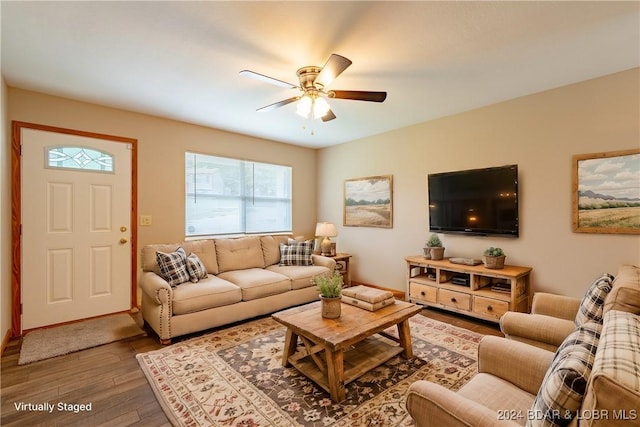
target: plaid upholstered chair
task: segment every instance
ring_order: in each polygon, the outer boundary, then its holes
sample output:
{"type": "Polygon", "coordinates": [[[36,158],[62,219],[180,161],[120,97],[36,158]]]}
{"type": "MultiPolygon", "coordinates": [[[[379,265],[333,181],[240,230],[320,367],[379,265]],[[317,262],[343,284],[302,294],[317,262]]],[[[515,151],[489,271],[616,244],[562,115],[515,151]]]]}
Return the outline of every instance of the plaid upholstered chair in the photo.
{"type": "Polygon", "coordinates": [[[531,314],[515,312],[507,312],[500,318],[500,328],[507,338],[552,351],[556,350],[569,334],[582,324],[589,320],[595,320],[602,323],[602,309],[604,300],[612,288],[613,276],[605,272],[592,283],[582,300],[570,297],[546,293],[536,293],[533,298],[531,314]]]}

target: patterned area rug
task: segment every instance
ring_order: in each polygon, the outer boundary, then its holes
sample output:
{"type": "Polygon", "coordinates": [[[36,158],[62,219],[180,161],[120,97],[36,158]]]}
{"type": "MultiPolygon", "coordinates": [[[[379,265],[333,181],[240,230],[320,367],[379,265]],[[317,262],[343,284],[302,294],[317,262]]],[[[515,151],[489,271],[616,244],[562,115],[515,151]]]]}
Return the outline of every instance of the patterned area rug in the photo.
{"type": "MultiPolygon", "coordinates": [[[[455,391],[475,374],[477,345],[482,335],[417,315],[410,319],[414,356],[410,361],[397,356],[345,386],[347,399],[339,404],[333,402],[325,391],[293,368],[283,368],[281,362],[285,328],[270,318],[261,319],[179,343],[159,350],[137,355],[138,361],[171,423],[177,426],[368,426],[413,426],[412,421],[405,408],[407,390],[410,384],[421,379],[437,383],[455,391]]],[[[397,336],[397,328],[393,327],[387,331],[397,336]]]]}

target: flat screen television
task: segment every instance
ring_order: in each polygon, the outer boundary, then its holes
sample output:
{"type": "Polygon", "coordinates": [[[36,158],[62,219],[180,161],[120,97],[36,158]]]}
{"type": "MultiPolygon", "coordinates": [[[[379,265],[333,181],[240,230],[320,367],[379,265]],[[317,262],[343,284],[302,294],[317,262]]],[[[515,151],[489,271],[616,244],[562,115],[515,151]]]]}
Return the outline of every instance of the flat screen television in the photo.
{"type": "Polygon", "coordinates": [[[517,164],[498,167],[431,174],[428,175],[429,219],[430,232],[455,233],[477,235],[492,235],[508,237],[519,237],[518,192],[518,179],[517,164]]]}

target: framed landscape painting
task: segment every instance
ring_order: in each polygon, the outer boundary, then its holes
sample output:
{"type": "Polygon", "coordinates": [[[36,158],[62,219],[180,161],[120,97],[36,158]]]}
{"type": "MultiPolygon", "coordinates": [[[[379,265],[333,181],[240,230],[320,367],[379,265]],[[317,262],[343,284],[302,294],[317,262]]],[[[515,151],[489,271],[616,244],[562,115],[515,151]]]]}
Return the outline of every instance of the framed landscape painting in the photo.
{"type": "Polygon", "coordinates": [[[344,226],[352,226],[375,227],[392,228],[393,222],[393,205],[392,182],[392,175],[384,175],[344,180],[344,199],[343,222],[344,226]]]}
{"type": "Polygon", "coordinates": [[[573,156],[573,228],[574,232],[597,233],[613,233],[640,234],[640,149],[580,155],[573,156]]]}

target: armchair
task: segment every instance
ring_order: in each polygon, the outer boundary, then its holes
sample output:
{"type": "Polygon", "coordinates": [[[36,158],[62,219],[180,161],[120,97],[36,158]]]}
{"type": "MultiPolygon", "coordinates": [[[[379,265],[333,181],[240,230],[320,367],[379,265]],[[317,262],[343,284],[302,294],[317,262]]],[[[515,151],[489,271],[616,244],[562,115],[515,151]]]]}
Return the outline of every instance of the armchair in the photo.
{"type": "Polygon", "coordinates": [[[410,386],[407,401],[407,408],[418,427],[439,426],[474,426],[479,427],[524,425],[537,393],[554,356],[553,352],[530,346],[520,342],[492,336],[484,336],[480,343],[478,350],[478,374],[456,392],[446,389],[439,385],[426,381],[417,381],[410,386]]]}
{"type": "Polygon", "coordinates": [[[576,328],[575,319],[580,306],[581,300],[575,298],[547,293],[535,293],[533,298],[531,314],[508,311],[500,318],[500,327],[505,337],[551,351],[555,351],[568,335],[576,328]]]}
{"type": "Polygon", "coordinates": [[[501,329],[507,338],[519,341],[552,351],[556,350],[568,335],[577,327],[591,320],[602,323],[603,309],[605,299],[612,289],[614,278],[611,274],[603,273],[592,283],[581,300],[569,297],[545,293],[536,293],[533,298],[532,309],[532,314],[508,312],[503,315],[500,320],[501,329]]]}

